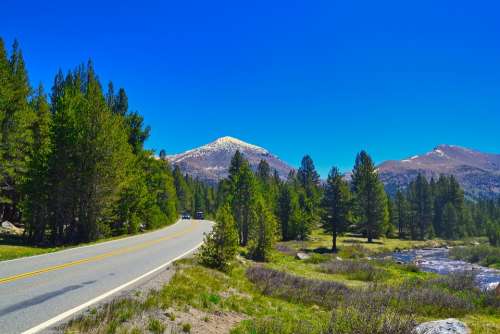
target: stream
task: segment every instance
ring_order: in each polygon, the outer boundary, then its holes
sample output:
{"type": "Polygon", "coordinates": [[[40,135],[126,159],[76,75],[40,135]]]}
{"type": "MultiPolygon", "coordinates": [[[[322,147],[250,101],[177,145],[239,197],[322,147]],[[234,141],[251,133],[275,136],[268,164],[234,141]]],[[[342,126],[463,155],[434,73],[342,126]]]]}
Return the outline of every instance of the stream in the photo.
{"type": "Polygon", "coordinates": [[[445,248],[433,248],[431,249],[417,249],[393,253],[392,256],[394,260],[406,263],[414,263],[424,271],[437,273],[440,274],[448,274],[456,271],[473,270],[476,274],[477,285],[483,288],[491,287],[495,283],[500,281],[500,270],[493,269],[470,263],[464,261],[449,259],[448,254],[449,250],[445,248]]]}

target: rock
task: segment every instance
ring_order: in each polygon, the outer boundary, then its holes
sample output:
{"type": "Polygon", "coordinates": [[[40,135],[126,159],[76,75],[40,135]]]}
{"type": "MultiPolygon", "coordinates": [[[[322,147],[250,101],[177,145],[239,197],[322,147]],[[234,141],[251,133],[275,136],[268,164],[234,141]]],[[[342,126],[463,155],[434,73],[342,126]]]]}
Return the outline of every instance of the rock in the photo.
{"type": "Polygon", "coordinates": [[[341,257],[337,256],[336,259],[338,261],[343,261],[343,259],[341,257]]]}
{"type": "Polygon", "coordinates": [[[310,258],[310,255],[306,253],[301,252],[297,252],[295,257],[300,260],[306,260],[310,258]]]}
{"type": "Polygon", "coordinates": [[[479,242],[475,241],[474,240],[471,244],[475,246],[479,246],[481,244],[479,242]]]}
{"type": "Polygon", "coordinates": [[[396,260],[396,263],[401,265],[406,264],[402,261],[398,260],[397,262],[396,260]]]}
{"type": "Polygon", "coordinates": [[[487,290],[489,291],[494,290],[500,289],[500,282],[494,282],[487,284],[486,289],[487,290]]]}
{"type": "Polygon", "coordinates": [[[23,233],[23,229],[17,227],[13,224],[8,221],[5,221],[1,223],[0,228],[0,234],[20,235],[23,233]]]}
{"type": "Polygon", "coordinates": [[[465,323],[453,318],[449,318],[451,319],[440,320],[422,323],[415,328],[415,333],[418,334],[470,334],[470,330],[465,323]]]}

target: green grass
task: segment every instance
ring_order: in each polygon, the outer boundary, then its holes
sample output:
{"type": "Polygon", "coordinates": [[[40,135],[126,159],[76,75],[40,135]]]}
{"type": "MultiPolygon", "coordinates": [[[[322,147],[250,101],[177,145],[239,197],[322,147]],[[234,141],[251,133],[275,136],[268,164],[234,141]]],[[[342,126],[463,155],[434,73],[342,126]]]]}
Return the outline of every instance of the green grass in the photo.
{"type": "MultiPolygon", "coordinates": [[[[241,322],[232,330],[231,334],[290,333],[327,333],[333,313],[340,325],[336,330],[352,331],[353,326],[364,326],[364,321],[378,321],[379,331],[383,332],[386,320],[392,327],[397,319],[419,322],[455,316],[466,322],[475,333],[500,333],[499,307],[486,304],[481,296],[474,292],[454,290],[448,287],[438,274],[422,272],[410,265],[400,265],[391,261],[353,260],[366,262],[377,272],[383,273],[374,280],[368,279],[365,275],[354,274],[347,269],[331,274],[324,270],[324,265],[335,260],[337,254],[317,253],[307,261],[296,260],[292,254],[275,251],[270,261],[260,266],[313,280],[338,282],[344,284],[350,289],[348,295],[353,297],[339,302],[339,306],[332,306],[339,312],[332,312],[331,304],[313,303],[310,298],[303,299],[261,291],[256,284],[251,283],[246,275],[246,270],[256,264],[247,260],[236,262],[229,273],[225,273],[203,267],[194,259],[184,259],[176,263],[177,271],[171,281],[158,291],[152,291],[144,299],[127,299],[113,303],[108,307],[75,320],[67,328],[67,333],[113,333],[130,332],[130,319],[143,316],[150,310],[167,314],[165,319],[175,320],[175,310],[184,312],[192,308],[208,313],[225,312],[234,312],[245,315],[248,319],[241,322]],[[415,292],[412,302],[391,303],[383,308],[372,307],[370,312],[365,312],[365,306],[375,303],[371,298],[385,299],[399,289],[406,291],[405,296],[415,292]],[[435,303],[424,302],[430,298],[437,298],[435,303]],[[464,301],[463,306],[459,305],[458,301],[464,301]]],[[[370,246],[358,238],[344,237],[339,244],[341,255],[355,258],[396,249],[412,248],[417,245],[428,247],[425,243],[384,239],[370,246]],[[359,239],[360,243],[351,241],[359,239]]],[[[327,247],[330,241],[328,236],[316,233],[310,242],[288,242],[280,245],[292,249],[303,249],[311,251],[327,247]]]]}
{"type": "Polygon", "coordinates": [[[0,236],[0,261],[8,260],[22,257],[31,256],[53,252],[57,251],[62,249],[62,247],[38,247],[26,245],[20,237],[16,237],[0,236]]]}

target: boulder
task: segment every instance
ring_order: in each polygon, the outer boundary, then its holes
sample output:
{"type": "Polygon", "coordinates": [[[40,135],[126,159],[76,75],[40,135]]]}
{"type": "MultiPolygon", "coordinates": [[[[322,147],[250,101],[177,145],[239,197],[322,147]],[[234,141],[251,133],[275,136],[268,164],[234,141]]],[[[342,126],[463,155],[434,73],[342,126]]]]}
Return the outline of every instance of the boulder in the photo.
{"type": "Polygon", "coordinates": [[[16,235],[20,235],[24,232],[23,231],[22,229],[15,226],[15,225],[8,221],[5,221],[0,224],[0,234],[16,235]]]}
{"type": "Polygon", "coordinates": [[[418,334],[470,334],[470,330],[465,323],[453,318],[441,320],[426,322],[419,325],[415,329],[415,333],[418,334]]]}
{"type": "Polygon", "coordinates": [[[343,259],[341,257],[337,256],[336,259],[338,261],[343,261],[343,259]]]}
{"type": "Polygon", "coordinates": [[[306,260],[310,258],[310,255],[306,253],[302,252],[297,252],[295,257],[299,260],[306,260]]]}
{"type": "Polygon", "coordinates": [[[487,283],[486,290],[496,290],[500,288],[500,282],[493,282],[488,284],[487,283]]]}

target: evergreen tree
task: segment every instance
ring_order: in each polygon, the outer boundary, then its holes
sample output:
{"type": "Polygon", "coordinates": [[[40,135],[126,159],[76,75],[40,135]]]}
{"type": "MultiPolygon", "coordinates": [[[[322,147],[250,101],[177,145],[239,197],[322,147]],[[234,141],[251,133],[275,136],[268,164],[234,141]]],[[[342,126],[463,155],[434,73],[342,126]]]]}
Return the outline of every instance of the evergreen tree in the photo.
{"type": "Polygon", "coordinates": [[[369,243],[380,235],[388,221],[387,197],[384,190],[383,185],[379,179],[373,162],[371,158],[364,150],[357,155],[352,177],[352,186],[354,197],[354,209],[360,229],[367,238],[369,243]]]}
{"type": "Polygon", "coordinates": [[[287,183],[284,183],[280,188],[279,194],[277,200],[277,217],[279,224],[281,232],[281,238],[286,241],[294,239],[296,236],[294,232],[301,223],[301,218],[299,205],[298,200],[298,196],[293,187],[287,183]]]}
{"type": "MultiPolygon", "coordinates": [[[[229,199],[233,211],[233,215],[237,223],[240,237],[240,243],[242,246],[246,246],[248,242],[250,227],[257,194],[257,187],[255,177],[250,168],[248,161],[243,159],[238,169],[236,169],[233,164],[231,169],[235,174],[231,173],[229,177],[231,184],[231,195],[229,199]]],[[[238,151],[233,158],[232,162],[240,163],[237,156],[238,151]]]]}
{"type": "Polygon", "coordinates": [[[410,196],[412,199],[412,212],[414,215],[413,221],[415,225],[412,229],[413,233],[412,238],[417,238],[417,232],[419,240],[424,240],[428,235],[433,236],[432,227],[432,203],[431,190],[425,177],[419,173],[415,181],[412,181],[409,186],[410,196]]]}
{"type": "Polygon", "coordinates": [[[173,171],[174,183],[178,199],[178,212],[188,212],[192,214],[194,213],[194,209],[192,206],[192,193],[179,167],[179,166],[175,165],[173,171]]]}
{"type": "Polygon", "coordinates": [[[261,197],[256,200],[254,209],[252,213],[253,224],[250,225],[250,235],[248,247],[250,257],[255,260],[260,261],[267,261],[269,259],[275,239],[275,235],[277,226],[275,218],[271,211],[265,203],[262,197],[261,197]]]}
{"type": "Polygon", "coordinates": [[[51,148],[50,135],[51,118],[50,107],[41,84],[37,90],[36,94],[31,102],[31,108],[36,112],[36,118],[32,126],[33,136],[33,143],[31,155],[31,159],[29,162],[27,175],[22,190],[25,195],[23,201],[24,212],[23,219],[26,225],[27,236],[31,240],[37,242],[43,241],[44,234],[47,222],[50,218],[48,208],[49,195],[46,190],[49,186],[48,179],[48,160],[51,148]]]}
{"type": "Polygon", "coordinates": [[[56,103],[55,109],[52,144],[52,152],[49,162],[50,192],[55,195],[51,205],[51,212],[55,213],[51,226],[53,242],[79,242],[92,240],[110,233],[113,209],[127,178],[128,171],[133,162],[133,155],[127,141],[127,132],[122,117],[110,112],[91,64],[86,68],[80,68],[67,76],[63,93],[56,103]]]}
{"type": "Polygon", "coordinates": [[[201,263],[209,267],[221,270],[227,270],[231,262],[237,254],[238,250],[238,233],[236,227],[236,225],[231,213],[231,208],[226,204],[218,210],[216,217],[216,222],[211,232],[205,236],[204,244],[201,247],[199,255],[201,263]]]}
{"type": "Polygon", "coordinates": [[[402,239],[406,238],[409,234],[409,230],[410,212],[409,204],[407,200],[402,191],[398,190],[395,197],[394,204],[394,214],[398,231],[398,237],[402,239]]]}
{"type": "Polygon", "coordinates": [[[326,183],[322,203],[323,213],[322,218],[323,228],[328,232],[332,234],[332,251],[337,253],[337,236],[345,231],[348,226],[351,222],[351,194],[347,182],[343,180],[343,177],[337,168],[333,167],[330,172],[326,183]]]}
{"type": "Polygon", "coordinates": [[[27,172],[33,140],[32,125],[35,119],[35,115],[29,104],[29,98],[31,91],[23,56],[16,40],[13,45],[11,56],[7,61],[3,45],[0,46],[0,74],[4,77],[0,80],[6,85],[2,89],[0,101],[2,105],[0,130],[1,134],[0,151],[0,218],[16,222],[21,219],[19,208],[22,197],[20,190],[27,172]]]}
{"type": "Polygon", "coordinates": [[[458,235],[458,228],[459,220],[457,210],[451,202],[448,202],[444,207],[442,216],[444,231],[444,237],[448,239],[455,239],[458,235]]]}

